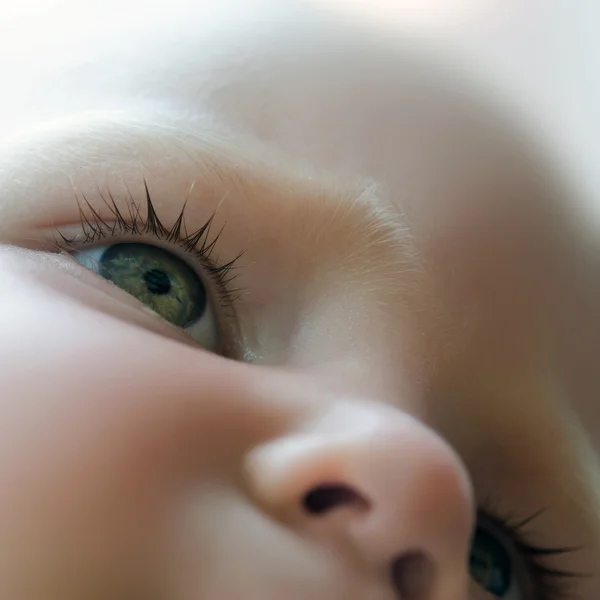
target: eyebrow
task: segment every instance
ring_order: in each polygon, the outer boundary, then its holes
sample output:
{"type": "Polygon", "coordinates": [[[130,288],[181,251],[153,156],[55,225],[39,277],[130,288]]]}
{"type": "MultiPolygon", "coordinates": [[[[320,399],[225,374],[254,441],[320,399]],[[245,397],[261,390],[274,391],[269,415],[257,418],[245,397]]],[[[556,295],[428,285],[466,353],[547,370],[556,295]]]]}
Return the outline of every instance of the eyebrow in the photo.
{"type": "Polygon", "coordinates": [[[33,188],[44,194],[55,177],[70,181],[70,189],[63,185],[64,194],[73,197],[77,172],[84,166],[92,172],[96,169],[118,176],[122,172],[165,171],[164,178],[177,176],[166,172],[177,172],[187,160],[194,180],[209,188],[216,186],[229,189],[240,197],[246,206],[276,218],[278,210],[295,211],[307,222],[315,225],[311,232],[315,239],[331,233],[331,228],[342,230],[351,250],[345,258],[347,266],[360,264],[359,258],[369,257],[363,268],[399,286],[408,273],[423,275],[424,267],[401,206],[388,197],[381,183],[365,177],[351,177],[322,170],[296,157],[285,156],[275,148],[259,140],[232,133],[208,119],[189,125],[189,117],[151,109],[133,111],[122,109],[117,111],[89,111],[35,124],[0,141],[0,167],[6,162],[7,169],[0,168],[0,187],[7,196],[33,188]],[[18,180],[21,190],[14,188],[18,180]]]}
{"type": "Polygon", "coordinates": [[[353,249],[345,258],[348,265],[368,255],[368,264],[362,264],[372,273],[377,272],[390,283],[391,278],[398,287],[409,272],[426,280],[424,263],[416,245],[410,226],[399,202],[389,197],[382,184],[371,178],[344,175],[320,169],[296,157],[289,157],[256,139],[224,139],[211,131],[200,134],[178,130],[173,141],[175,147],[182,149],[193,162],[199,175],[205,177],[208,185],[217,178],[231,187],[244,199],[244,203],[266,213],[277,215],[277,208],[296,209],[309,221],[320,226],[313,231],[314,239],[323,236],[331,237],[334,229],[344,229],[347,247],[353,249]]]}

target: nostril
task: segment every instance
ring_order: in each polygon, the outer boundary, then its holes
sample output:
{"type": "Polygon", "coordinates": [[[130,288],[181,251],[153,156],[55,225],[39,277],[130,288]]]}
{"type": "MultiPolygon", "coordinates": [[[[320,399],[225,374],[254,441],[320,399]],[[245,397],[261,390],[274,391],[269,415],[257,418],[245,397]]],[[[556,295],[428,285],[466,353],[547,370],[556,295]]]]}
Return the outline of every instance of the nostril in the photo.
{"type": "Polygon", "coordinates": [[[305,510],[312,515],[322,515],[339,508],[346,506],[355,506],[359,508],[368,508],[368,502],[359,494],[349,487],[342,484],[331,484],[317,486],[307,493],[303,499],[303,505],[305,510]]]}
{"type": "Polygon", "coordinates": [[[433,565],[430,559],[421,551],[412,551],[404,553],[393,561],[391,567],[391,577],[393,586],[398,598],[402,600],[426,600],[430,592],[433,575],[433,565]]]}

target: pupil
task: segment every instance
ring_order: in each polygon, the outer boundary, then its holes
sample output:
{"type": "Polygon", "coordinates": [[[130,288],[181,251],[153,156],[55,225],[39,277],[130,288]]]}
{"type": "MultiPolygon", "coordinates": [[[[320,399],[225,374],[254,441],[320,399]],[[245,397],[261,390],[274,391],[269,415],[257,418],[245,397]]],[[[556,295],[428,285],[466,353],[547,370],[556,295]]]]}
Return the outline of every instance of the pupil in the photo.
{"type": "Polygon", "coordinates": [[[156,295],[163,295],[168,294],[171,290],[171,281],[168,275],[163,271],[159,269],[150,269],[144,273],[143,278],[147,286],[149,292],[156,295]]]}

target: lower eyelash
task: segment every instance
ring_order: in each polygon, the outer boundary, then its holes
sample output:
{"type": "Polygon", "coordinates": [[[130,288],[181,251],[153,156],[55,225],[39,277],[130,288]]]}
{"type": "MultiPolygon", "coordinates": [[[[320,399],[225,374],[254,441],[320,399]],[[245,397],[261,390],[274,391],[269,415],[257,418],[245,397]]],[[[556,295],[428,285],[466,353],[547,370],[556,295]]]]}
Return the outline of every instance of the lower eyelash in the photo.
{"type": "Polygon", "coordinates": [[[121,235],[149,235],[164,241],[174,243],[201,263],[208,274],[216,283],[218,298],[224,308],[232,308],[244,291],[240,288],[233,288],[232,284],[236,278],[237,263],[244,253],[239,253],[235,258],[221,265],[212,256],[225,226],[211,239],[210,232],[215,216],[214,212],[200,228],[190,233],[186,230],[185,219],[186,201],[173,225],[167,228],[158,217],[152,201],[146,180],[144,178],[146,217],[142,216],[140,203],[136,203],[130,193],[130,201],[127,206],[127,216],[118,206],[112,194],[108,192],[108,200],[99,190],[100,196],[114,218],[114,222],[106,221],[83,195],[81,196],[88,210],[87,215],[78,198],[79,214],[83,232],[71,238],[64,236],[59,230],[55,231],[63,242],[58,244],[61,248],[78,249],[81,245],[94,243],[101,239],[115,237],[121,235]]]}
{"type": "Polygon", "coordinates": [[[501,514],[493,504],[488,501],[478,509],[478,515],[486,519],[505,533],[512,543],[517,552],[524,558],[528,571],[532,578],[534,593],[534,600],[564,600],[571,597],[572,585],[574,581],[583,578],[589,577],[589,574],[553,568],[543,564],[543,558],[564,555],[579,551],[582,547],[547,547],[537,546],[531,543],[525,529],[529,525],[544,513],[546,509],[539,510],[525,518],[517,518],[513,515],[501,514]]]}

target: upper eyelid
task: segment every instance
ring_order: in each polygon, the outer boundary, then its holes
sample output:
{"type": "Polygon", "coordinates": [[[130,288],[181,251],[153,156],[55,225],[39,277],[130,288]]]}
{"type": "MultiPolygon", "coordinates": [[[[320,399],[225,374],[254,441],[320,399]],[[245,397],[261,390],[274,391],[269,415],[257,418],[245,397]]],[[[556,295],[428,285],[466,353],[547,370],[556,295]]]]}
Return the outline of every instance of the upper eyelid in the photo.
{"type": "Polygon", "coordinates": [[[83,242],[75,238],[70,241],[57,229],[59,234],[65,243],[96,244],[99,240],[124,236],[137,236],[141,238],[151,236],[158,245],[163,245],[172,251],[176,245],[179,252],[190,254],[199,259],[211,276],[217,276],[222,284],[221,277],[231,270],[242,254],[225,263],[217,264],[210,258],[225,228],[224,224],[214,235],[211,231],[215,212],[195,230],[188,231],[185,218],[186,201],[184,202],[179,214],[171,226],[165,225],[154,207],[147,183],[144,181],[146,208],[144,215],[140,206],[131,196],[131,202],[126,204],[128,213],[127,215],[110,193],[108,199],[101,195],[105,207],[107,207],[112,218],[105,218],[86,200],[87,210],[79,204],[80,230],[84,238],[83,242]]]}
{"type": "MultiPolygon", "coordinates": [[[[211,122],[195,122],[193,128],[179,116],[163,111],[137,109],[135,113],[126,110],[89,112],[71,116],[35,127],[15,146],[5,139],[1,142],[9,146],[10,157],[0,185],[5,194],[16,198],[24,192],[28,196],[46,196],[48,188],[53,188],[53,195],[71,200],[74,194],[83,192],[91,198],[96,185],[117,190],[125,180],[136,185],[147,175],[152,174],[153,179],[176,183],[181,182],[197,182],[197,188],[209,192],[217,188],[238,197],[245,210],[264,215],[279,212],[284,205],[287,212],[293,212],[299,204],[304,212],[313,212],[315,221],[343,220],[351,229],[385,230],[387,239],[405,247],[407,226],[400,212],[378,192],[376,184],[368,181],[348,182],[285,158],[255,141],[231,138],[218,131],[211,122]],[[316,198],[317,210],[305,207],[316,198]]],[[[176,194],[180,198],[185,191],[182,187],[176,194]]]]}

